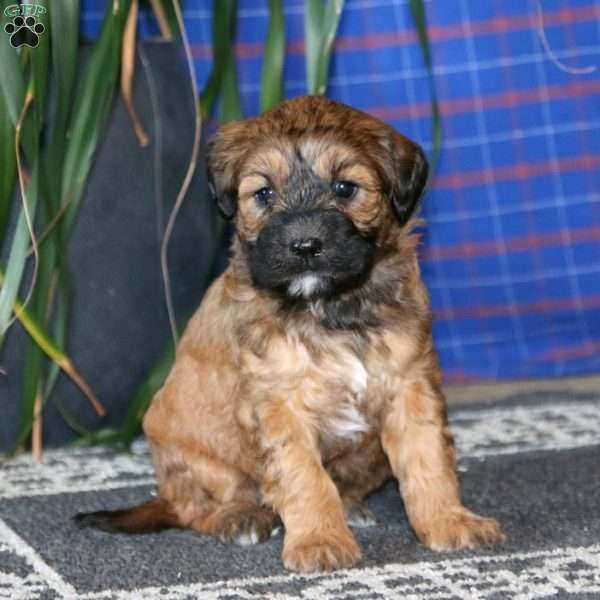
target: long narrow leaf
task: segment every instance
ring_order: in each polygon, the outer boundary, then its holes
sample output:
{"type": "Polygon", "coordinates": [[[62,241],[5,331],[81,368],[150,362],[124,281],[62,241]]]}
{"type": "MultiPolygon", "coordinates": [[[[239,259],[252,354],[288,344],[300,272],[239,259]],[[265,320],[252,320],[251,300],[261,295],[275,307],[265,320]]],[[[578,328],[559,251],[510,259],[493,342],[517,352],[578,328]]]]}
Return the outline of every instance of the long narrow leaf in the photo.
{"type": "Polygon", "coordinates": [[[24,367],[22,373],[22,383],[23,387],[21,404],[20,408],[21,414],[19,428],[13,446],[9,451],[9,454],[15,454],[21,451],[32,430],[34,424],[36,395],[41,372],[43,365],[43,354],[34,340],[30,338],[26,342],[24,367]]]}
{"type": "MultiPolygon", "coordinates": [[[[2,39],[3,43],[0,43],[0,63],[2,70],[2,75],[0,78],[0,93],[3,97],[3,105],[7,112],[2,115],[8,114],[10,121],[14,127],[18,121],[22,107],[26,89],[26,80],[23,69],[19,62],[19,56],[16,50],[8,43],[6,39],[2,39]]],[[[0,16],[0,22],[2,25],[2,30],[8,18],[2,13],[0,16]]]]}
{"type": "MultiPolygon", "coordinates": [[[[2,75],[0,79],[0,216],[0,244],[4,239],[4,233],[9,215],[16,177],[15,138],[15,126],[18,120],[22,108],[26,85],[23,69],[19,62],[19,56],[16,50],[4,39],[0,46],[0,64],[2,68],[2,75]]],[[[8,17],[2,12],[0,16],[0,27],[3,31],[5,25],[8,21],[8,17]]]]}
{"type": "Polygon", "coordinates": [[[75,448],[92,446],[97,445],[110,446],[116,449],[123,450],[127,449],[127,445],[123,442],[123,437],[120,431],[114,428],[105,428],[98,431],[92,431],[70,442],[69,446],[75,448]]]}
{"type": "MultiPolygon", "coordinates": [[[[44,372],[47,366],[46,356],[41,347],[31,335],[26,344],[25,359],[22,373],[23,379],[21,409],[21,418],[15,450],[25,441],[38,419],[37,433],[41,432],[41,412],[43,405],[42,391],[44,372]]],[[[48,320],[49,312],[48,302],[56,257],[56,246],[52,238],[44,246],[40,251],[36,283],[26,314],[40,323],[44,323],[48,320]]],[[[48,216],[43,203],[38,212],[42,223],[48,216]]],[[[36,436],[32,436],[32,450],[35,449],[36,436]]],[[[41,452],[41,441],[37,435],[38,448],[41,452]]]]}
{"type": "MultiPolygon", "coordinates": [[[[49,36],[44,33],[39,38],[38,46],[31,51],[31,67],[33,86],[34,101],[31,113],[34,123],[35,136],[33,142],[39,144],[39,135],[45,118],[46,96],[48,81],[48,70],[50,50],[49,47],[49,36]]],[[[46,10],[37,16],[37,21],[44,26],[45,32],[49,30],[49,24],[47,6],[47,0],[36,0],[37,4],[46,10]]]]}
{"type": "Polygon", "coordinates": [[[307,88],[310,95],[317,95],[317,77],[319,58],[323,37],[323,26],[325,11],[325,0],[305,0],[304,6],[305,48],[305,57],[307,88]]]}
{"type": "MultiPolygon", "coordinates": [[[[12,322],[11,316],[15,306],[26,264],[30,239],[34,249],[35,259],[30,286],[26,302],[30,298],[34,289],[38,265],[38,259],[34,228],[35,217],[39,193],[39,133],[41,129],[43,113],[36,103],[38,94],[43,101],[46,89],[48,44],[46,40],[40,47],[40,54],[31,59],[32,64],[30,80],[15,127],[14,148],[22,206],[14,233],[5,276],[2,277],[2,287],[0,291],[0,345],[3,341],[5,332],[12,322]],[[27,173],[21,159],[22,146],[31,162],[31,173],[27,173]]],[[[28,401],[22,403],[21,430],[33,427],[35,399],[41,365],[41,357],[36,348],[29,345],[26,352],[26,363],[33,372],[31,377],[27,377],[27,371],[24,372],[24,394],[28,401]]]]}
{"type": "Polygon", "coordinates": [[[283,99],[283,71],[285,48],[285,24],[282,0],[269,0],[270,20],[262,67],[260,107],[263,112],[280,103],[283,99]]]}
{"type": "Polygon", "coordinates": [[[92,433],[68,407],[60,398],[56,398],[54,404],[63,419],[72,430],[80,436],[90,436],[92,433]]]}
{"type": "MultiPolygon", "coordinates": [[[[21,407],[21,419],[15,449],[24,442],[33,428],[32,447],[34,454],[41,451],[41,413],[44,403],[43,389],[45,373],[49,362],[43,350],[34,338],[30,337],[26,344],[21,407]]],[[[35,133],[24,145],[26,155],[37,157],[41,143],[40,135],[46,117],[51,116],[47,108],[46,94],[50,47],[51,28],[46,0],[39,3],[47,9],[38,17],[46,30],[35,50],[30,51],[30,57],[34,99],[31,114],[30,132],[35,133]]],[[[41,324],[47,321],[51,307],[51,284],[58,255],[54,236],[50,235],[39,250],[34,239],[33,248],[38,269],[29,309],[31,316],[41,324]]],[[[39,171],[37,196],[45,201],[37,209],[37,224],[42,229],[52,218],[53,208],[59,206],[60,170],[52,152],[53,148],[52,142],[43,164],[45,169],[39,171]]],[[[65,143],[65,121],[67,107],[61,104],[65,100],[62,81],[69,70],[56,65],[54,69],[56,75],[57,117],[63,123],[60,132],[53,128],[53,141],[59,139],[58,149],[65,143]]],[[[69,26],[68,14],[74,10],[55,2],[52,7],[59,13],[66,13],[65,23],[61,23],[61,31],[56,30],[52,53],[59,56],[64,50],[63,40],[68,40],[69,32],[62,29],[69,26]]],[[[78,36],[74,36],[75,46],[69,49],[76,53],[78,36]]],[[[62,159],[62,154],[57,158],[62,159]]]]}
{"type": "MultiPolygon", "coordinates": [[[[58,275],[56,311],[54,316],[53,331],[52,333],[54,341],[58,349],[64,352],[66,340],[67,322],[67,318],[69,307],[69,288],[64,268],[58,275]]],[[[49,368],[43,392],[44,400],[48,399],[54,388],[60,369],[59,365],[54,361],[49,368]]]]}
{"type": "MultiPolygon", "coordinates": [[[[12,204],[11,202],[14,192],[16,177],[16,164],[14,138],[15,132],[14,127],[9,118],[0,118],[0,229],[0,248],[4,237],[12,204]]],[[[8,115],[8,109],[5,97],[0,92],[0,114],[4,115],[8,115]]]]}
{"type": "Polygon", "coordinates": [[[226,65],[222,86],[221,97],[220,118],[222,123],[241,119],[242,115],[241,101],[235,59],[232,53],[226,65]]]}
{"type": "Polygon", "coordinates": [[[326,90],[331,54],[339,22],[344,5],[344,0],[305,0],[305,52],[307,83],[308,93],[312,95],[324,95],[326,90]]]}
{"type": "MultiPolygon", "coordinates": [[[[45,118],[46,97],[48,82],[48,69],[50,52],[48,35],[42,34],[36,48],[30,51],[32,103],[25,120],[30,116],[30,130],[31,138],[26,142],[22,140],[26,152],[33,160],[33,167],[36,171],[37,177],[37,189],[31,191],[39,198],[46,198],[45,187],[45,178],[39,164],[40,149],[45,118]]],[[[30,214],[29,232],[31,240],[35,263],[31,287],[32,304],[31,309],[33,313],[44,312],[46,307],[47,295],[46,288],[50,280],[54,261],[54,248],[48,248],[48,252],[42,261],[38,254],[37,235],[33,232],[34,224],[34,217],[30,214]]],[[[38,22],[42,24],[45,32],[49,30],[47,4],[46,0],[40,0],[39,4],[44,10],[37,16],[38,22]]],[[[27,384],[32,386],[32,407],[39,388],[39,379],[37,375],[29,377],[26,369],[27,384]]],[[[21,183],[23,182],[25,168],[19,159],[20,153],[17,157],[17,162],[21,183]]],[[[36,210],[40,217],[44,218],[44,211],[36,210]]]]}
{"type": "Polygon", "coordinates": [[[213,65],[210,77],[201,95],[200,102],[202,117],[206,118],[211,113],[222,86],[223,79],[233,52],[233,41],[235,37],[237,6],[237,0],[213,0],[213,65]]]}
{"type": "Polygon", "coordinates": [[[131,0],[120,0],[120,3],[110,3],[103,27],[86,67],[73,111],[70,139],[66,151],[64,162],[61,198],[69,203],[63,221],[63,227],[66,233],[70,231],[77,211],[82,192],[101,133],[104,123],[112,104],[118,78],[123,31],[131,0]]]}
{"type": "Polygon", "coordinates": [[[132,0],[124,31],[121,56],[121,90],[124,103],[132,122],[134,130],[139,142],[140,146],[144,147],[148,145],[149,139],[144,129],[139,116],[135,108],[133,96],[133,84],[135,69],[135,58],[138,12],[138,0],[132,0]]]}
{"type": "Polygon", "coordinates": [[[55,126],[57,130],[66,126],[68,112],[71,106],[73,86],[76,74],[79,43],[80,2],[52,2],[49,8],[50,31],[52,38],[51,48],[52,52],[53,74],[56,87],[57,101],[55,116],[55,126]]]}
{"type": "MultiPolygon", "coordinates": [[[[105,410],[99,402],[85,381],[74,367],[69,357],[60,350],[48,334],[46,330],[17,298],[14,307],[15,315],[27,333],[33,338],[36,343],[44,352],[50,358],[59,365],[62,370],[82,389],[92,404],[99,415],[105,414],[105,410]]],[[[4,274],[0,273],[0,285],[4,285],[6,281],[4,274]]]]}
{"type": "Polygon", "coordinates": [[[329,0],[326,8],[323,22],[321,46],[320,46],[317,65],[315,84],[315,94],[320,95],[324,95],[326,91],[332,50],[345,0],[329,0]]]}
{"type": "Polygon", "coordinates": [[[61,206],[61,183],[65,148],[67,144],[66,133],[68,115],[72,104],[73,88],[77,66],[79,34],[80,2],[52,2],[49,8],[50,34],[52,39],[51,49],[52,53],[53,77],[55,85],[56,105],[45,164],[45,170],[47,200],[56,216],[61,206]]]}
{"type": "Polygon", "coordinates": [[[4,284],[0,290],[0,343],[1,345],[10,322],[14,304],[19,291],[28,253],[30,238],[29,225],[34,221],[37,205],[38,195],[39,165],[35,163],[26,190],[26,197],[23,201],[23,206],[16,224],[4,280],[4,284]]]}
{"type": "MultiPolygon", "coordinates": [[[[169,14],[163,4],[162,0],[150,0],[151,7],[159,26],[163,39],[171,41],[174,37],[173,29],[169,18],[169,14]]],[[[166,3],[169,5],[172,3],[168,2],[166,3]]]]}
{"type": "Polygon", "coordinates": [[[39,45],[34,49],[27,46],[22,47],[19,51],[8,44],[0,50],[0,65],[2,65],[2,80],[0,88],[8,103],[8,116],[15,127],[19,123],[19,131],[20,145],[26,162],[31,166],[35,161],[39,150],[38,145],[42,114],[33,100],[36,97],[44,98],[47,75],[48,39],[42,36],[39,45]],[[27,110],[22,110],[27,100],[27,110]]]}
{"type": "Polygon", "coordinates": [[[420,45],[426,67],[428,71],[431,91],[432,117],[432,141],[431,172],[435,173],[438,165],[441,147],[441,118],[434,77],[425,9],[423,0],[410,0],[410,7],[417,30],[420,45]]]}

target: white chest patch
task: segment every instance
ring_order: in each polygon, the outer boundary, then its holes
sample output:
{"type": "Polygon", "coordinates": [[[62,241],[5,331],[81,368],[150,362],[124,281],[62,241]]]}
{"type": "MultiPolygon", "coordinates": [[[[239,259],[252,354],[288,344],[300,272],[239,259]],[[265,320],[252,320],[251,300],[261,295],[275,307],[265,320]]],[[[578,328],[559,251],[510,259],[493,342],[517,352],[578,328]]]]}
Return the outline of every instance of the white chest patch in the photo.
{"type": "Polygon", "coordinates": [[[308,273],[310,274],[305,274],[293,279],[288,288],[288,293],[293,296],[302,296],[308,299],[321,285],[321,280],[316,274],[308,273]]]}
{"type": "Polygon", "coordinates": [[[362,361],[356,355],[348,355],[346,359],[347,364],[348,384],[354,394],[361,394],[366,391],[368,382],[368,373],[362,361]]]}
{"type": "Polygon", "coordinates": [[[357,407],[349,403],[340,406],[329,418],[327,422],[327,431],[329,435],[335,438],[358,438],[369,430],[369,426],[357,407]]]}
{"type": "Polygon", "coordinates": [[[360,406],[368,386],[368,374],[363,362],[354,354],[349,352],[338,356],[338,362],[339,376],[344,385],[348,389],[348,393],[337,399],[332,411],[329,413],[326,426],[328,432],[332,437],[353,438],[359,437],[369,430],[369,426],[360,410],[360,406]]]}

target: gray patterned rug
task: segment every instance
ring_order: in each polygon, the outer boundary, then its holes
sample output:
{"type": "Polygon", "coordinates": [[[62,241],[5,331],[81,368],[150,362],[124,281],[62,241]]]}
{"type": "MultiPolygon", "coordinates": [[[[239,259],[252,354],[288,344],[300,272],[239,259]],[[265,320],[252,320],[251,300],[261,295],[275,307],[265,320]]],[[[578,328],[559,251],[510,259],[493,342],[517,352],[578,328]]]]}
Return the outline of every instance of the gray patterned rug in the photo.
{"type": "Polygon", "coordinates": [[[542,598],[600,599],[600,395],[556,393],[521,396],[494,406],[476,405],[451,410],[466,505],[501,521],[509,541],[493,550],[436,554],[419,545],[409,527],[393,482],[372,496],[369,503],[378,518],[378,526],[355,531],[365,556],[359,567],[329,575],[292,575],[283,570],[280,559],[282,540],[280,535],[257,547],[233,547],[187,531],[170,531],[148,536],[113,536],[92,530],[78,530],[69,520],[75,512],[123,506],[146,499],[153,494],[153,475],[144,441],[135,443],[132,454],[117,454],[105,449],[47,451],[42,464],[35,464],[26,456],[0,466],[0,599],[27,600],[62,598],[131,600],[152,599],[259,599],[364,600],[373,599],[490,600],[542,598]]]}

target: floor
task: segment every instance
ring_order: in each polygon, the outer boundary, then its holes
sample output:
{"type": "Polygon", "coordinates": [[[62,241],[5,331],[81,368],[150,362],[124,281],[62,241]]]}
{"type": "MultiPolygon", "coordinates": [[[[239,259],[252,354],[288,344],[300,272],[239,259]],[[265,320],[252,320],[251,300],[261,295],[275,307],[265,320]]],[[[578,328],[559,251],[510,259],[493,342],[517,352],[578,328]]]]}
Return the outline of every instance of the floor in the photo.
{"type": "Polygon", "coordinates": [[[570,377],[551,379],[537,380],[489,382],[476,384],[445,386],[444,390],[449,405],[458,405],[471,402],[481,403],[486,402],[497,402],[517,395],[538,392],[547,392],[558,393],[562,392],[577,393],[600,393],[600,375],[581,377],[570,377]]]}
{"type": "Polygon", "coordinates": [[[281,564],[282,532],[264,544],[248,547],[231,546],[188,531],[170,531],[144,536],[123,536],[76,528],[69,518],[76,512],[121,507],[145,501],[154,494],[153,473],[145,441],[139,440],[130,454],[116,454],[104,448],[48,451],[40,465],[25,456],[0,467],[0,599],[21,600],[83,599],[150,600],[218,599],[223,600],[385,600],[397,598],[417,600],[600,599],[600,394],[592,382],[564,382],[548,391],[544,386],[502,387],[502,399],[490,403],[501,386],[486,389],[476,402],[474,387],[451,390],[450,423],[455,434],[464,501],[473,510],[500,520],[508,539],[500,547],[439,554],[428,550],[418,542],[409,526],[396,485],[392,480],[368,500],[378,522],[374,526],[353,530],[364,552],[358,567],[332,574],[299,575],[286,572],[281,564]]]}

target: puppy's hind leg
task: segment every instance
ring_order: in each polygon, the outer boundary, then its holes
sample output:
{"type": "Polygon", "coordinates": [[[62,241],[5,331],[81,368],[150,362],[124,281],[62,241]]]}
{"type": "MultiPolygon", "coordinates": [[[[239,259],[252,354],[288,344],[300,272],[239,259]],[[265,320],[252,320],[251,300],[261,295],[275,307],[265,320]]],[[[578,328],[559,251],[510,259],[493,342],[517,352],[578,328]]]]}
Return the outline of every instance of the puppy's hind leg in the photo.
{"type": "Polygon", "coordinates": [[[182,525],[225,542],[232,542],[243,546],[267,541],[280,523],[278,518],[272,510],[260,504],[257,484],[248,476],[233,465],[214,455],[199,451],[194,452],[172,448],[162,451],[157,447],[153,447],[153,451],[159,484],[159,492],[162,497],[170,499],[182,525]]]}
{"type": "Polygon", "coordinates": [[[189,525],[193,529],[217,538],[223,542],[230,542],[244,546],[265,542],[276,533],[282,522],[272,510],[252,502],[234,501],[214,507],[213,511],[195,518],[189,525]]]}

